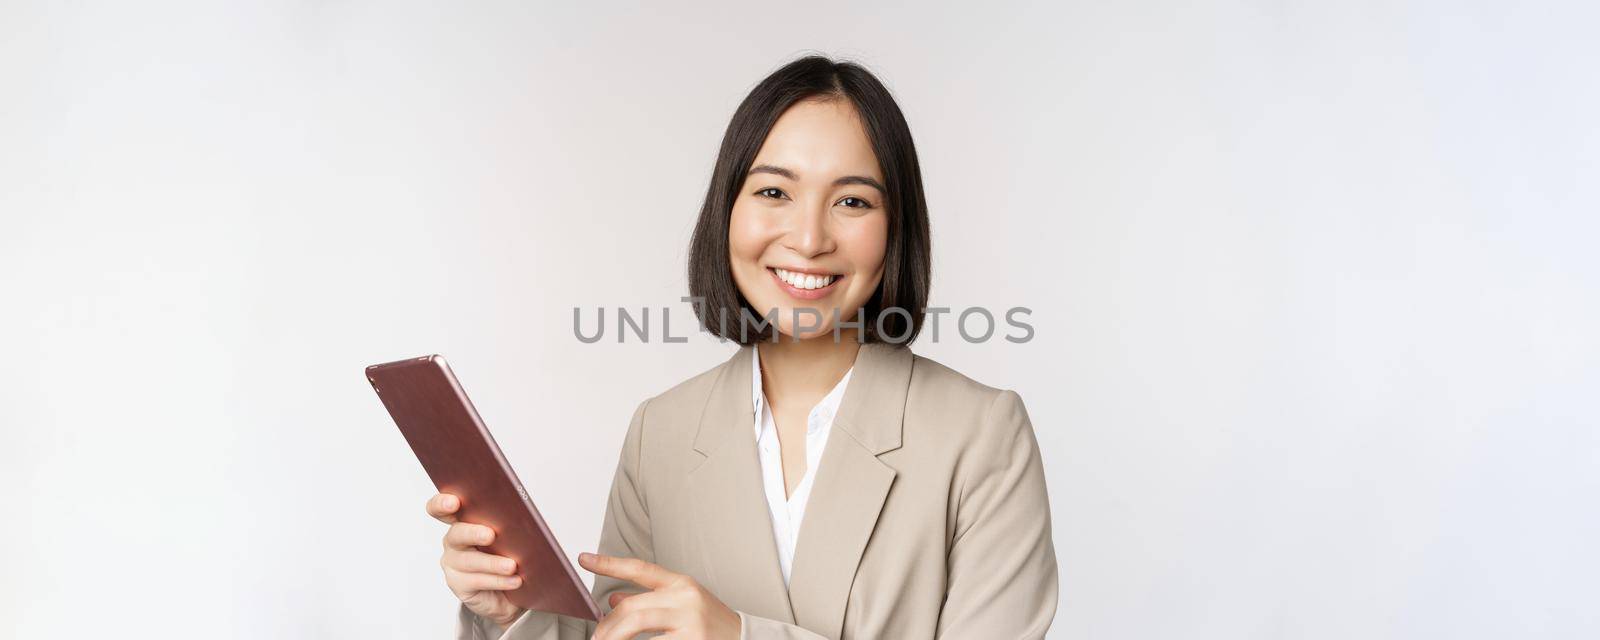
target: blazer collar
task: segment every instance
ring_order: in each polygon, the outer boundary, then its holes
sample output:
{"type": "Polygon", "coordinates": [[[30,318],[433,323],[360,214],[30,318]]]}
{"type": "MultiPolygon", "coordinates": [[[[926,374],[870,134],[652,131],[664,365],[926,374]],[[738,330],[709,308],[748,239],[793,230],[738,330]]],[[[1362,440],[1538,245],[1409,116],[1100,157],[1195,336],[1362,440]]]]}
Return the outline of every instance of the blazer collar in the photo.
{"type": "MultiPolygon", "coordinates": [[[[854,440],[875,456],[901,447],[906,394],[910,381],[913,355],[909,348],[881,343],[861,344],[833,425],[848,432],[854,440]]],[[[756,404],[749,386],[753,374],[752,359],[755,346],[745,345],[722,364],[707,400],[693,444],[695,450],[708,456],[742,428],[750,429],[756,404]]]]}
{"type": "Polygon", "coordinates": [[[693,446],[706,457],[689,473],[702,563],[714,593],[734,609],[810,629],[833,639],[841,635],[851,584],[897,472],[876,457],[900,447],[905,406],[913,358],[908,348],[878,343],[862,344],[833,426],[850,437],[830,437],[821,458],[797,541],[789,586],[784,585],[764,492],[752,425],[754,406],[750,391],[752,346],[744,346],[721,366],[703,410],[693,446]]]}

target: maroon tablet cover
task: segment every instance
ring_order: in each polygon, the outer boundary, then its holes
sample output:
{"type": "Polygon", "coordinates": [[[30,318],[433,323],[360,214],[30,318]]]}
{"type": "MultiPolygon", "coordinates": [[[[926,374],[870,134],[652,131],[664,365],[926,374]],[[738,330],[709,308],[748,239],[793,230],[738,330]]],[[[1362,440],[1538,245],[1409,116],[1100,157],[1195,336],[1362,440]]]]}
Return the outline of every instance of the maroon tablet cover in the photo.
{"type": "Polygon", "coordinates": [[[458,520],[490,526],[496,533],[495,543],[483,548],[486,552],[516,559],[523,586],[505,593],[510,601],[524,608],[598,621],[599,609],[484,424],[442,356],[433,355],[367,367],[366,376],[438,490],[461,498],[458,520]]]}

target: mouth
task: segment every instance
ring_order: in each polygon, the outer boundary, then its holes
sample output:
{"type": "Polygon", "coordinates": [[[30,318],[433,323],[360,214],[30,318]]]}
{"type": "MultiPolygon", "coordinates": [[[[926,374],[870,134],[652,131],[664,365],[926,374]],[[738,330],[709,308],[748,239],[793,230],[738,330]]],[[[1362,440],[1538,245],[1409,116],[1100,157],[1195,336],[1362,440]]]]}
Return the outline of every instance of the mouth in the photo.
{"type": "Polygon", "coordinates": [[[805,271],[769,267],[768,271],[772,274],[779,287],[792,297],[807,300],[813,300],[826,297],[844,276],[825,272],[805,271]]]}

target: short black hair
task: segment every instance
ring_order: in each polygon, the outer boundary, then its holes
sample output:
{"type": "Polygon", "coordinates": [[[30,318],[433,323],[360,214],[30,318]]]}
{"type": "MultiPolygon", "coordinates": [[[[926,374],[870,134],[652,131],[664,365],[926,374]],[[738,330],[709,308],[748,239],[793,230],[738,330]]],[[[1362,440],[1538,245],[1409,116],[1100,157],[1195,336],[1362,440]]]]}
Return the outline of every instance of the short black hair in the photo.
{"type": "Polygon", "coordinates": [[[758,152],[775,122],[788,108],[801,101],[816,98],[848,98],[859,114],[885,180],[888,233],[882,281],[858,318],[862,340],[908,344],[921,332],[931,279],[931,246],[927,209],[918,160],[908,124],[888,89],[870,72],[856,63],[809,55],[784,65],[757,84],[739,105],[726,129],[692,239],[688,259],[689,289],[701,326],[714,335],[743,344],[775,337],[776,325],[754,322],[764,320],[737,289],[730,265],[729,230],[732,207],[758,152]]]}

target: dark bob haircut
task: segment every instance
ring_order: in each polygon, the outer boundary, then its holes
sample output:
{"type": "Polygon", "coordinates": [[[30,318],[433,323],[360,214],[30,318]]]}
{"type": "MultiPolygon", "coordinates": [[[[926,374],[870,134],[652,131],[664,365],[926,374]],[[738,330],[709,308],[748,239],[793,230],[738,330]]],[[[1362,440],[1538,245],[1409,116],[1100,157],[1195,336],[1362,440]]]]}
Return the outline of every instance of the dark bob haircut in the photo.
{"type": "Polygon", "coordinates": [[[766,322],[737,289],[730,265],[729,229],[732,207],[758,152],[775,122],[790,106],[808,99],[848,99],[858,112],[877,159],[887,190],[888,233],[882,281],[854,322],[861,322],[859,334],[861,341],[910,344],[922,328],[930,284],[931,247],[927,209],[916,152],[907,122],[887,88],[861,65],[808,55],[785,65],[761,81],[740,104],[727,127],[692,238],[688,260],[689,289],[701,326],[714,335],[745,345],[777,336],[775,324],[766,322]]]}

